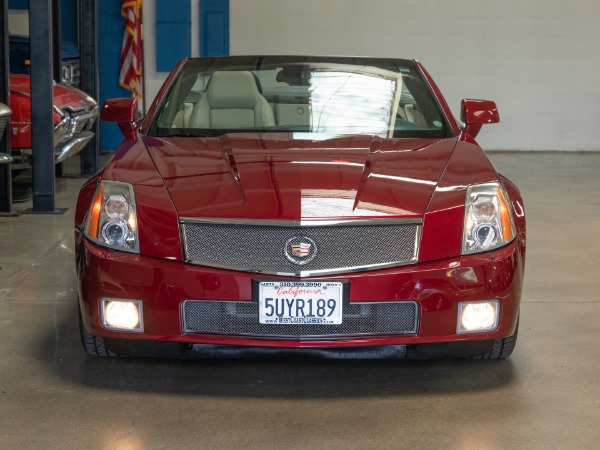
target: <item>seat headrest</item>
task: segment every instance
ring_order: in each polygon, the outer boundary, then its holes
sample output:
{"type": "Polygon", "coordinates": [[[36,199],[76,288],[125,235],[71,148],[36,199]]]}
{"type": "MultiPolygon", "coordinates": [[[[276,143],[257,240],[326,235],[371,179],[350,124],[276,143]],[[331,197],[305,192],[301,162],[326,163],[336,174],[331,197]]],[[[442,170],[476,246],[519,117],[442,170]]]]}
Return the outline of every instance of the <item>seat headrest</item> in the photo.
{"type": "Polygon", "coordinates": [[[252,73],[248,71],[223,71],[213,73],[207,88],[207,99],[211,108],[222,109],[254,109],[260,94],[257,88],[256,82],[252,73]]]}

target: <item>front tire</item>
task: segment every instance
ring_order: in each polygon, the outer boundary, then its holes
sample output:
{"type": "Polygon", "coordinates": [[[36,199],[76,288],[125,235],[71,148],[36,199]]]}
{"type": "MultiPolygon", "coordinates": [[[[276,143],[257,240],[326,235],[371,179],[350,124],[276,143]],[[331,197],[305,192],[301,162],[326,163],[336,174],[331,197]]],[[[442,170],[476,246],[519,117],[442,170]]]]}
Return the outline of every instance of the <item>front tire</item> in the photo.
{"type": "Polygon", "coordinates": [[[509,337],[495,340],[492,350],[482,355],[477,356],[472,359],[487,359],[491,360],[504,359],[509,357],[512,353],[516,345],[518,333],[518,322],[517,326],[513,335],[509,337]]]}
{"type": "Polygon", "coordinates": [[[103,337],[93,335],[86,330],[82,319],[81,312],[79,309],[79,326],[81,342],[84,349],[89,356],[94,357],[114,357],[119,356],[117,353],[113,352],[107,348],[103,337]]]}

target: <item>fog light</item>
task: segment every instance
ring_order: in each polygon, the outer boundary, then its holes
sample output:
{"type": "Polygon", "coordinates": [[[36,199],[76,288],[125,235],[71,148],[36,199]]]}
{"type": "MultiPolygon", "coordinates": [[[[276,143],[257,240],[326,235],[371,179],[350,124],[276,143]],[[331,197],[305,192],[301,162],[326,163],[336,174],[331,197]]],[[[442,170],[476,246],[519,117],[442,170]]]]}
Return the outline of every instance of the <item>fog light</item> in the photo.
{"type": "Polygon", "coordinates": [[[496,329],[498,325],[499,311],[499,302],[496,300],[490,300],[490,301],[468,302],[459,303],[458,320],[457,333],[472,333],[492,331],[496,329]]]}
{"type": "Polygon", "coordinates": [[[128,300],[102,299],[102,318],[104,327],[108,329],[123,331],[143,332],[142,307],[142,302],[138,300],[128,300]]]}

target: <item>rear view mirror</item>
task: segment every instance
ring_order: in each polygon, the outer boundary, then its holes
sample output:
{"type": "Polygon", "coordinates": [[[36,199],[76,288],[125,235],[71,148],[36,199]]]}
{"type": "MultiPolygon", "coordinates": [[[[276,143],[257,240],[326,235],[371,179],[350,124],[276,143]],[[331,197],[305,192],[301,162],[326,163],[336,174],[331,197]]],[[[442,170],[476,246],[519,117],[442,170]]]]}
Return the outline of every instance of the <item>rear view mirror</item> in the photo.
{"type": "Polygon", "coordinates": [[[476,138],[483,124],[487,124],[498,123],[500,120],[498,111],[495,102],[487,100],[463,99],[461,103],[461,119],[465,124],[464,130],[472,136],[476,138]]]}

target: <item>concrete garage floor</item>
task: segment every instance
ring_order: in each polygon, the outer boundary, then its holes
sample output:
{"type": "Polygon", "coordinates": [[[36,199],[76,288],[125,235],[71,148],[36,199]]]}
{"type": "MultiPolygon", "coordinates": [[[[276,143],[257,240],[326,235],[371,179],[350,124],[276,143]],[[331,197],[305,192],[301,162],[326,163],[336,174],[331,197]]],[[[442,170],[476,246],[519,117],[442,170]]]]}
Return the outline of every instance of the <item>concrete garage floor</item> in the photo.
{"type": "Polygon", "coordinates": [[[82,179],[66,178],[57,180],[57,207],[69,207],[67,215],[25,215],[0,220],[0,449],[51,449],[332,448],[355,449],[437,448],[454,449],[597,449],[600,438],[600,297],[600,154],[496,153],[491,158],[523,190],[528,217],[528,256],[519,341],[513,357],[503,361],[326,361],[306,358],[185,361],[87,358],[78,337],[72,225],[74,200],[82,179]]]}

